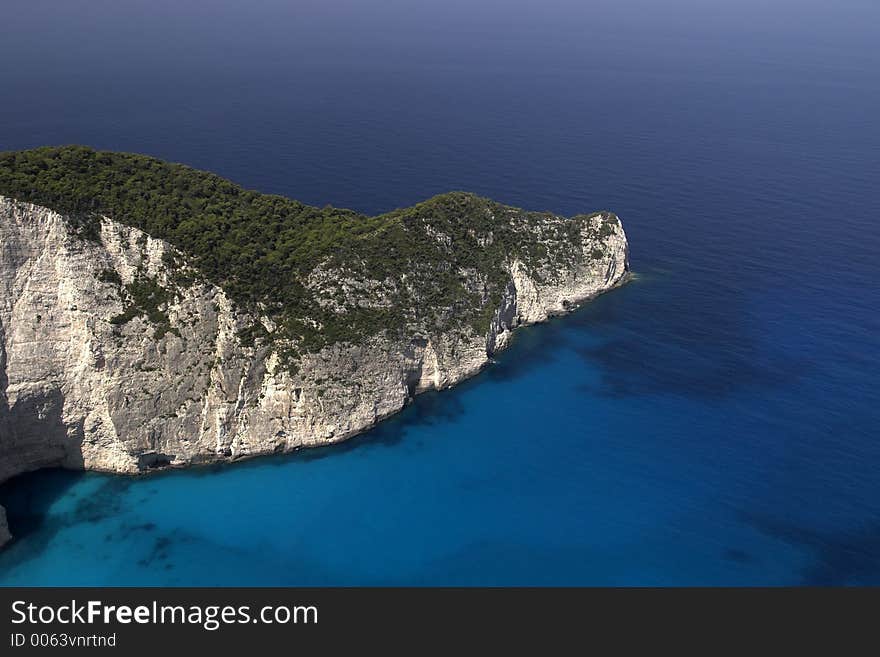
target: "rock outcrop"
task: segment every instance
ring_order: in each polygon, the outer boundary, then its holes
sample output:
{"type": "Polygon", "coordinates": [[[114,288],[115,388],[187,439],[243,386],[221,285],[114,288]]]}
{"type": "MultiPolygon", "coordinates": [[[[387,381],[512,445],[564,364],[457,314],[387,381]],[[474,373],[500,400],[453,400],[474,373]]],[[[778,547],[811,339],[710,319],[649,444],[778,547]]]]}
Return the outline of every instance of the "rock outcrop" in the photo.
{"type": "MultiPolygon", "coordinates": [[[[481,370],[495,351],[505,348],[514,328],[569,311],[581,303],[623,282],[627,274],[627,242],[619,219],[605,212],[579,220],[584,257],[566,267],[529,268],[518,260],[504,264],[510,278],[487,333],[423,331],[400,337],[376,334],[357,344],[337,343],[302,356],[295,369],[282,367],[270,344],[246,345],[239,333],[255,319],[238,309],[222,289],[202,279],[181,283],[176,277],[183,256],[165,242],[105,217],[101,220],[99,241],[77,236],[68,217],[46,208],[0,196],[0,481],[43,467],[81,468],[126,473],[282,452],[343,441],[402,409],[418,392],[449,387],[481,370]],[[159,332],[147,316],[135,316],[124,322],[111,321],[125,311],[123,287],[140,275],[175,293],[161,303],[167,329],[159,332]]],[[[0,506],[0,544],[9,538],[0,506]]]]}

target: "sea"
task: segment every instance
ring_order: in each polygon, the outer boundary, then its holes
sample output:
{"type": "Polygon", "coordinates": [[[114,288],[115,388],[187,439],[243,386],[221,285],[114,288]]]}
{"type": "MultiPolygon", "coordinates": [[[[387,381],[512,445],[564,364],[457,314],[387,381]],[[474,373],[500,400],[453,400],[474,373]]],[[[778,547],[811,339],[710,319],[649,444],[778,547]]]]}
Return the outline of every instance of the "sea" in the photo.
{"type": "Polygon", "coordinates": [[[20,476],[0,487],[15,541],[0,552],[1,585],[732,585],[880,585],[880,120],[880,6],[873,0],[507,0],[250,0],[129,0],[3,0],[0,42],[0,151],[72,143],[143,153],[216,172],[249,188],[375,214],[451,190],[466,190],[523,208],[569,214],[605,209],[619,213],[630,240],[634,280],[565,317],[524,329],[486,371],[454,389],[422,395],[400,414],[344,445],[136,478],[49,470],[20,476]]]}

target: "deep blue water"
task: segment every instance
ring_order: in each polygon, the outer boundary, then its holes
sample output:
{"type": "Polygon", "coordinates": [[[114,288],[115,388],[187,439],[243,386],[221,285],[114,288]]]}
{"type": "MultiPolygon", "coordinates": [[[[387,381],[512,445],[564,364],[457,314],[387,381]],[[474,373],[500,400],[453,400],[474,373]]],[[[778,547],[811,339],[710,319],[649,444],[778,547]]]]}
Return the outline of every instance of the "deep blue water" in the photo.
{"type": "Polygon", "coordinates": [[[880,9],[875,2],[638,0],[495,2],[487,0],[249,2],[4,0],[0,44],[0,150],[66,143],[142,152],[212,170],[252,188],[373,213],[401,206],[450,189],[468,189],[522,207],[566,213],[613,208],[625,221],[637,280],[564,319],[524,330],[496,365],[454,391],[425,395],[398,417],[343,446],[278,458],[136,479],[51,471],[22,477],[0,488],[17,541],[0,554],[0,584],[54,584],[880,584],[880,398],[875,381],[880,367],[880,225],[880,9]]]}

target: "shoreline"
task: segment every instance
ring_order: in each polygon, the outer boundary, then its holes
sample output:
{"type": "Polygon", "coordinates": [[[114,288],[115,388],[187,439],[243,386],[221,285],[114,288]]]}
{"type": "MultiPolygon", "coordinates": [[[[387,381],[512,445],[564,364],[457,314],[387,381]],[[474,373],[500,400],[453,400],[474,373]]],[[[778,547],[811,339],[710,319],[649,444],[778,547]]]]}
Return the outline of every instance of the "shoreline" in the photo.
{"type": "MultiPolygon", "coordinates": [[[[19,473],[0,482],[0,486],[14,485],[16,479],[43,471],[55,470],[74,473],[93,473],[136,480],[192,470],[200,470],[212,467],[221,468],[231,467],[241,463],[248,463],[263,459],[290,457],[322,449],[331,450],[367,434],[384,422],[397,417],[416,402],[416,398],[427,392],[443,393],[475,380],[487,369],[496,363],[490,356],[481,366],[454,383],[440,388],[431,388],[417,391],[404,406],[378,419],[371,425],[323,444],[301,444],[289,450],[277,450],[272,452],[254,453],[175,465],[167,464],[151,467],[138,471],[123,471],[100,468],[72,468],[63,466],[43,467],[19,473]]],[[[521,328],[540,326],[572,315],[592,301],[606,293],[624,286],[637,278],[635,273],[628,269],[615,283],[599,292],[572,303],[565,311],[548,313],[547,318],[540,321],[519,324],[511,330],[512,337],[496,353],[507,351],[515,341],[516,332],[521,328]]],[[[4,540],[2,529],[8,528],[7,522],[0,522],[0,551],[17,541],[15,535],[8,530],[9,537],[4,540]]],[[[7,520],[4,508],[0,499],[0,520],[7,520]]]]}

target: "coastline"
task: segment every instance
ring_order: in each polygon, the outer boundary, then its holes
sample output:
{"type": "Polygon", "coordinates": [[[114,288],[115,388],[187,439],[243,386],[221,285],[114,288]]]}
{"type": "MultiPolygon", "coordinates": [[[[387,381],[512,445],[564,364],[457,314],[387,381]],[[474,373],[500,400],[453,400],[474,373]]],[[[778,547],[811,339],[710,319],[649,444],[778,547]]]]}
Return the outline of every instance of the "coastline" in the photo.
{"type": "MultiPolygon", "coordinates": [[[[100,281],[109,267],[129,279],[143,269],[162,282],[175,276],[165,265],[172,247],[143,233],[104,218],[98,243],[86,243],[71,237],[66,217],[46,208],[0,198],[6,209],[3,258],[14,266],[4,279],[12,305],[0,309],[0,364],[10,398],[0,398],[0,421],[21,437],[11,442],[25,447],[3,455],[2,481],[45,467],[134,475],[244,460],[344,442],[402,411],[421,392],[447,389],[476,376],[490,363],[493,354],[505,349],[518,328],[569,314],[595,298],[630,281],[627,240],[617,215],[597,213],[583,218],[584,250],[593,248],[596,228],[612,216],[604,259],[545,273],[545,278],[533,278],[516,259],[510,266],[510,281],[486,335],[417,334],[402,340],[372,339],[361,345],[336,344],[304,359],[295,377],[279,369],[273,352],[240,345],[236,334],[246,322],[220,289],[204,282],[182,290],[169,304],[167,312],[180,334],[166,334],[158,344],[144,336],[144,323],[134,322],[120,333],[99,319],[120,313],[120,305],[100,281]],[[214,363],[199,380],[185,374],[204,360],[204,348],[187,358],[187,344],[202,346],[207,340],[214,363]],[[42,403],[52,425],[16,410],[29,395],[42,403]],[[160,410],[154,404],[165,397],[169,386],[181,391],[160,410]],[[186,392],[201,380],[204,392],[186,392]],[[16,272],[28,271],[25,288],[16,272]],[[41,315],[58,318],[47,322],[38,321],[41,315]]],[[[569,220],[551,216],[553,223],[569,220]]]]}

